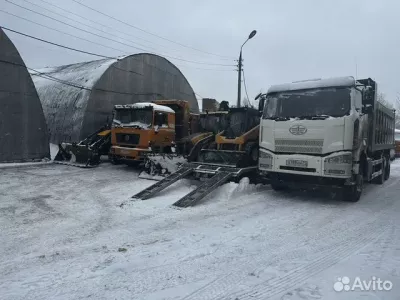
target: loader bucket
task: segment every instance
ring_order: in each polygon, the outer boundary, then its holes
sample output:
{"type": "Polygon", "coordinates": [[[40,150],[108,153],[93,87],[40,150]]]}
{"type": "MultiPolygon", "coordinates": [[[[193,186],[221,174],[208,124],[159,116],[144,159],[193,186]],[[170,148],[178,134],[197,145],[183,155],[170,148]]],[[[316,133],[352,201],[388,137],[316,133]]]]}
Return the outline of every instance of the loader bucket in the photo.
{"type": "Polygon", "coordinates": [[[97,151],[92,149],[86,145],[81,145],[73,143],[63,143],[59,145],[59,151],[56,156],[54,160],[57,161],[61,161],[68,162],[75,165],[80,164],[84,166],[92,166],[100,164],[100,156],[97,151]]]}

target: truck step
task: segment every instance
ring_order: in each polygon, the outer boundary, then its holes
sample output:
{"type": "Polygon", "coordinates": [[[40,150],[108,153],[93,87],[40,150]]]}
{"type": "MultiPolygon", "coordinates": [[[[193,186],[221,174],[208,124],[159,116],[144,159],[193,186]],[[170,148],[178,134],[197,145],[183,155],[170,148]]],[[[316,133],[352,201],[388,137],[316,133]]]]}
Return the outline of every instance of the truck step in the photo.
{"type": "Polygon", "coordinates": [[[194,169],[191,167],[182,167],[179,169],[174,173],[166,177],[160,181],[152,185],[140,192],[131,197],[133,198],[145,200],[146,200],[150,198],[164,189],[181,179],[184,178],[193,173],[194,169]]]}
{"type": "Polygon", "coordinates": [[[208,194],[229,180],[233,175],[231,172],[226,172],[222,171],[217,173],[213,176],[204,182],[197,188],[173,204],[174,206],[181,207],[188,207],[194,205],[208,194]]]}

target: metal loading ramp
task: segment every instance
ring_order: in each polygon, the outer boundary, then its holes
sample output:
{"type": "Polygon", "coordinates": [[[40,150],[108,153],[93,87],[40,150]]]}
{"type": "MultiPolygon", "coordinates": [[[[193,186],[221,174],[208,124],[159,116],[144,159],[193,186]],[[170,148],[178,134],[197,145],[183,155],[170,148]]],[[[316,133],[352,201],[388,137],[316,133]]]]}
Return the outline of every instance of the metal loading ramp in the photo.
{"type": "Polygon", "coordinates": [[[199,201],[218,187],[233,179],[238,179],[244,175],[256,171],[257,167],[253,167],[239,168],[233,167],[193,163],[183,165],[177,172],[170,175],[133,196],[132,198],[146,200],[152,197],[177,181],[181,179],[194,176],[195,177],[204,178],[203,182],[197,188],[174,203],[173,205],[179,207],[187,207],[196,205],[199,201]]]}

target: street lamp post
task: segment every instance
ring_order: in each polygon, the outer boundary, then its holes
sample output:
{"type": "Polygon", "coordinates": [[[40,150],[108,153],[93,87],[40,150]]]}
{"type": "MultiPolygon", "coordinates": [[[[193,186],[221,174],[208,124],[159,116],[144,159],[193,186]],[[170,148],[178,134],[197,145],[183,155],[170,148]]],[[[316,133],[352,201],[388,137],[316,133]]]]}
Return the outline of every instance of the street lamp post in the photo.
{"type": "Polygon", "coordinates": [[[240,107],[241,99],[241,83],[242,65],[242,49],[243,47],[247,42],[249,40],[255,36],[257,32],[256,30],[253,30],[248,37],[244,43],[242,44],[239,57],[238,66],[238,94],[237,103],[237,107],[240,107]]]}

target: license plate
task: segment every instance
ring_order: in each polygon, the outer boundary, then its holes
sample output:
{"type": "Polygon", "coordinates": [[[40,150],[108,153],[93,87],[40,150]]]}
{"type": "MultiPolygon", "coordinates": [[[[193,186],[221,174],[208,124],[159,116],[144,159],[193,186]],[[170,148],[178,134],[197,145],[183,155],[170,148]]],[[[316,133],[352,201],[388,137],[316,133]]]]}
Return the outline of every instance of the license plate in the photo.
{"type": "Polygon", "coordinates": [[[308,161],[303,160],[289,159],[290,160],[286,160],[286,164],[287,166],[298,167],[302,167],[304,168],[308,166],[308,161]]]}

